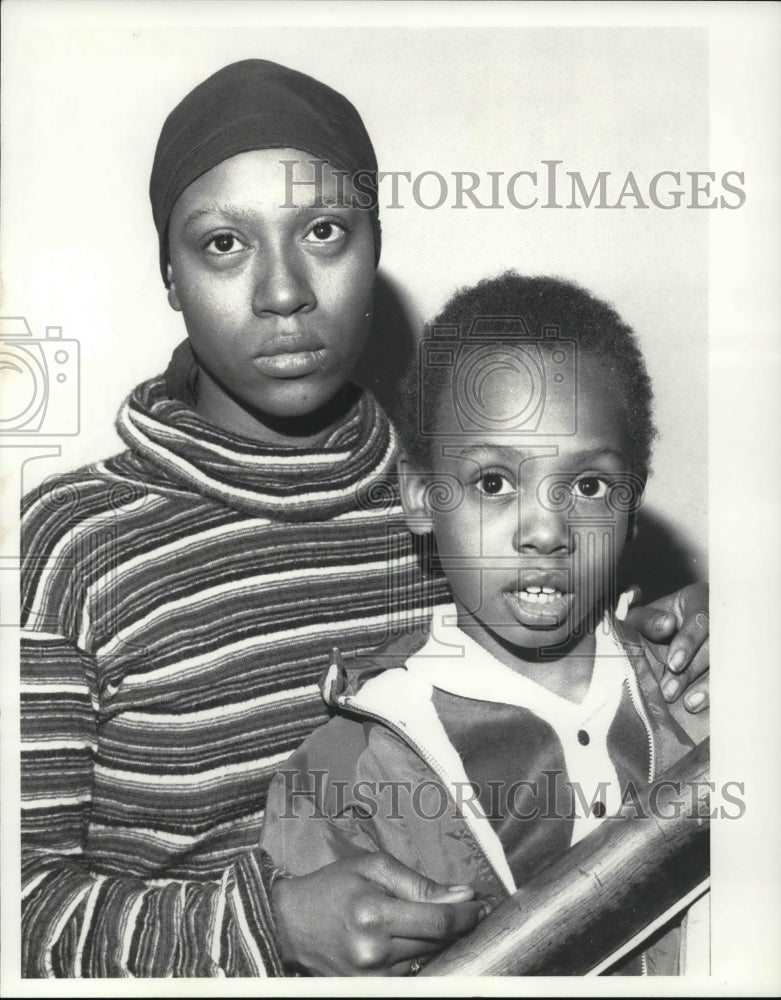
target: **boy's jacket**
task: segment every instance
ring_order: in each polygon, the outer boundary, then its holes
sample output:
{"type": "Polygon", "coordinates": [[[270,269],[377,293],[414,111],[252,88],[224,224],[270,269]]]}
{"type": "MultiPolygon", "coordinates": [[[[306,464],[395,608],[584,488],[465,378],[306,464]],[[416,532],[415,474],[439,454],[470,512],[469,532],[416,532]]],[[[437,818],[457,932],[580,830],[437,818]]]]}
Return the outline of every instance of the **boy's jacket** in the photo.
{"type": "MultiPolygon", "coordinates": [[[[317,731],[281,767],[270,788],[262,844],[278,866],[294,874],[305,874],[337,860],[380,849],[389,852],[409,867],[443,884],[470,884],[478,898],[494,906],[517,888],[500,842],[483,811],[464,804],[464,790],[470,784],[459,755],[447,737],[432,704],[430,684],[403,665],[421,649],[427,637],[413,633],[348,666],[332,666],[321,682],[324,699],[340,713],[317,731]]],[[[636,632],[610,618],[611,629],[627,657],[627,685],[649,738],[652,778],[656,777],[684,755],[694,743],[674,720],[659,690],[657,675],[662,669],[636,632]]],[[[638,960],[621,969],[621,973],[679,974],[679,932],[677,927],[665,935],[638,960]]]]}

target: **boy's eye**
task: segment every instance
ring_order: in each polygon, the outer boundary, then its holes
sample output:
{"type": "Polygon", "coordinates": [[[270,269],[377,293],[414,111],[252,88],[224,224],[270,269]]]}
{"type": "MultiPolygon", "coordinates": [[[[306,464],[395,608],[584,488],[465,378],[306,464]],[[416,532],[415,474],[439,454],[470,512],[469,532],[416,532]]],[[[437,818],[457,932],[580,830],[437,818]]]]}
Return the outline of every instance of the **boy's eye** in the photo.
{"type": "Polygon", "coordinates": [[[598,499],[606,496],[608,487],[606,480],[597,476],[584,476],[575,481],[572,485],[572,492],[577,497],[591,499],[598,499]]]}
{"type": "Polygon", "coordinates": [[[208,251],[217,255],[223,255],[235,252],[243,247],[239,240],[232,234],[228,233],[220,233],[210,239],[206,245],[208,251]]]}
{"type": "Polygon", "coordinates": [[[490,496],[506,495],[513,492],[513,488],[511,484],[505,476],[499,473],[493,472],[489,472],[482,475],[477,482],[477,488],[480,492],[490,496]]]}
{"type": "Polygon", "coordinates": [[[334,222],[323,220],[314,224],[305,236],[305,242],[320,244],[334,243],[341,239],[345,236],[345,229],[334,222]]]}

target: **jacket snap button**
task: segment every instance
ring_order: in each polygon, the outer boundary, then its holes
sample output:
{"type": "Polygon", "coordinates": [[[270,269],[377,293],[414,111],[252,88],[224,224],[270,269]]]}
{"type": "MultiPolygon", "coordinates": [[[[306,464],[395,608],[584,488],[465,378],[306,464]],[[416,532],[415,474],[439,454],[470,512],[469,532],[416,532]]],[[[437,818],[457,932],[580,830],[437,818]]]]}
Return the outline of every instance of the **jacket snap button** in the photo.
{"type": "Polygon", "coordinates": [[[584,746],[589,745],[590,739],[588,732],[582,729],[577,732],[577,738],[579,743],[584,746]]]}
{"type": "Polygon", "coordinates": [[[593,814],[598,818],[602,818],[606,812],[606,808],[604,802],[599,801],[594,804],[593,809],[593,814]]]}

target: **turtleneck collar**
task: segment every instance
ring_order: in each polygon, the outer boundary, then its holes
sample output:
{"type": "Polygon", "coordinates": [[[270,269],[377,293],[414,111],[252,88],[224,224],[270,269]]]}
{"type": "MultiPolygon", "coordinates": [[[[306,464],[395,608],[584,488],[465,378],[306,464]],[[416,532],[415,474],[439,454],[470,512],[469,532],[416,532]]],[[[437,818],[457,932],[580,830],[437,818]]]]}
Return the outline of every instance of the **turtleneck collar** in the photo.
{"type": "Polygon", "coordinates": [[[364,389],[353,406],[319,446],[283,447],[259,443],[223,430],[205,420],[193,409],[195,376],[187,350],[179,346],[165,375],[140,384],[123,404],[117,420],[118,433],[141,461],[154,465],[168,482],[251,514],[285,521],[322,520],[359,509],[377,508],[378,499],[390,500],[396,453],[396,434],[376,400],[364,389]]]}

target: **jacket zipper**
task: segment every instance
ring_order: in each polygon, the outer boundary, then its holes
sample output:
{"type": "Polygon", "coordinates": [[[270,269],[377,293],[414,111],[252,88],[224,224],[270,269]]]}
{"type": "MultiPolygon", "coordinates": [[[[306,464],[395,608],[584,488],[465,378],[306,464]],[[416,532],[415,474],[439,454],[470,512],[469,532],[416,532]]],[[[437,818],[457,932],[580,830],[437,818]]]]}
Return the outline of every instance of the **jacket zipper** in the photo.
{"type": "Polygon", "coordinates": [[[648,783],[652,782],[655,776],[656,762],[655,746],[651,726],[640,695],[638,681],[625,650],[624,645],[614,625],[612,615],[607,616],[608,625],[611,635],[618,646],[622,651],[625,661],[625,671],[630,700],[641,719],[645,728],[649,753],[648,783]]]}
{"type": "MultiPolygon", "coordinates": [[[[627,685],[631,701],[642,721],[646,731],[649,754],[649,768],[648,779],[649,785],[655,776],[655,747],[651,727],[639,691],[638,681],[625,650],[624,645],[616,629],[612,615],[608,615],[607,620],[611,635],[624,654],[627,685]]],[[[644,949],[640,954],[641,964],[641,975],[648,976],[647,955],[644,949]]]]}
{"type": "Polygon", "coordinates": [[[447,777],[439,763],[426,749],[419,745],[399,726],[391,722],[385,716],[371,711],[362,706],[354,703],[351,696],[342,696],[337,699],[343,707],[379,721],[394,732],[423,759],[444,786],[446,792],[457,812],[461,817],[476,840],[492,873],[500,885],[510,894],[503,879],[496,870],[480,834],[474,829],[465,812],[459,810],[449,790],[447,777]]]}

